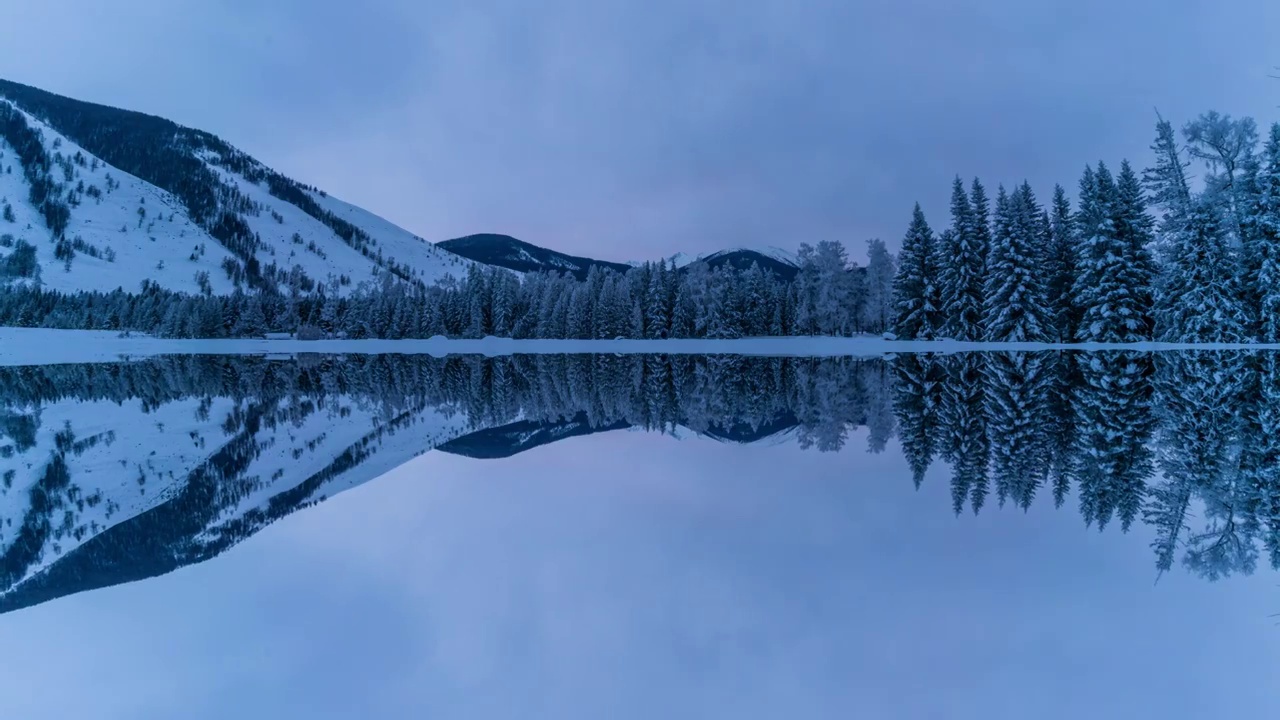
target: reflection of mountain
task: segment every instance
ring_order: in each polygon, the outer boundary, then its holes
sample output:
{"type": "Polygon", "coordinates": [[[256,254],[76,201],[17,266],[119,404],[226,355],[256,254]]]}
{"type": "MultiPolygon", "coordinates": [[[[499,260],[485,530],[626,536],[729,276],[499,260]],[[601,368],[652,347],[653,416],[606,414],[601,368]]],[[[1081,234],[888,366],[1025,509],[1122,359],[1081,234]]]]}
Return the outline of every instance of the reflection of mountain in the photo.
{"type": "Polygon", "coordinates": [[[287,514],[372,479],[432,448],[475,458],[503,458],[561,440],[624,429],[699,435],[734,444],[789,442],[826,451],[842,449],[854,429],[865,425],[873,452],[895,433],[918,483],[936,458],[949,464],[955,511],[1009,503],[1025,508],[1046,492],[1059,506],[1073,496],[1086,523],[1128,529],[1137,521],[1154,528],[1156,567],[1167,571],[1176,559],[1207,578],[1254,570],[1263,549],[1271,566],[1280,566],[1280,365],[1274,355],[1235,353],[1160,354],[1110,352],[905,355],[889,360],[664,356],[524,356],[495,358],[407,356],[304,357],[280,361],[261,358],[166,357],[136,363],[0,368],[0,613],[80,591],[146,578],[215,556],[287,514]]]}
{"type": "Polygon", "coordinates": [[[624,428],[661,429],[679,425],[722,439],[745,443],[797,425],[793,416],[773,407],[788,394],[782,385],[764,386],[758,397],[741,396],[727,380],[766,373],[780,379],[783,365],[771,360],[633,358],[577,356],[484,359],[387,356],[277,360],[258,358],[177,357],[111,365],[0,368],[0,612],[67,594],[149,577],[213,557],[285,515],[378,476],[433,447],[475,457],[503,457],[567,437],[624,428]]]}
{"type": "Polygon", "coordinates": [[[592,425],[583,412],[570,419],[546,421],[523,420],[470,433],[440,445],[437,449],[449,453],[479,459],[494,459],[511,457],[525,451],[561,440],[603,432],[626,429],[631,426],[621,420],[607,425],[592,425]]]}
{"type": "MultiPolygon", "coordinates": [[[[572,418],[541,421],[521,420],[500,426],[472,432],[439,445],[435,449],[449,453],[479,459],[491,459],[511,457],[530,449],[570,438],[632,428],[630,424],[622,420],[602,425],[592,424],[584,413],[579,413],[572,418]]],[[[784,412],[779,417],[758,426],[747,424],[736,424],[725,427],[710,425],[699,434],[730,443],[748,444],[785,436],[799,424],[794,415],[784,412]]]]}

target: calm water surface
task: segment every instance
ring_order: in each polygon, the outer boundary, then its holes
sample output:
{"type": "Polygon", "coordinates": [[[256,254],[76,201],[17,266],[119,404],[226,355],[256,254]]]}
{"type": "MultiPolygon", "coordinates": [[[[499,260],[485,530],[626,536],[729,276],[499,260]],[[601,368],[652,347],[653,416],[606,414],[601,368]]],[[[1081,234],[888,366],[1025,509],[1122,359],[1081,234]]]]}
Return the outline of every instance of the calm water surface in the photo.
{"type": "Polygon", "coordinates": [[[863,359],[623,356],[455,357],[402,356],[174,357],[127,363],[0,368],[0,718],[706,717],[1099,718],[1268,716],[1280,703],[1280,594],[1280,355],[1242,352],[1142,352],[916,355],[863,359]]]}

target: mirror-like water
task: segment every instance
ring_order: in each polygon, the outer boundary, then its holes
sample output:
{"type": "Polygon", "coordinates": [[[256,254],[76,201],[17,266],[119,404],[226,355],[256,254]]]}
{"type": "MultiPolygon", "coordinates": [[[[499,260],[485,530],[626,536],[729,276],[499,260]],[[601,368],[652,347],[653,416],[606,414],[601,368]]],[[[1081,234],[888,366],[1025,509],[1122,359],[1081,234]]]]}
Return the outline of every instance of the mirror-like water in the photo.
{"type": "Polygon", "coordinates": [[[1280,647],[1270,614],[1280,609],[1272,572],[1280,565],[1280,355],[1271,352],[1118,352],[912,354],[873,359],[668,356],[457,356],[163,357],[139,362],[0,368],[0,644],[25,667],[0,680],[0,708],[16,702],[16,716],[218,717],[249,702],[264,717],[304,705],[313,716],[429,711],[446,716],[753,716],[858,714],[907,717],[1073,717],[1099,706],[1135,712],[1254,711],[1270,707],[1280,647]],[[49,700],[58,668],[73,666],[104,678],[95,692],[49,700]],[[112,670],[112,656],[129,656],[134,677],[112,670]]]}

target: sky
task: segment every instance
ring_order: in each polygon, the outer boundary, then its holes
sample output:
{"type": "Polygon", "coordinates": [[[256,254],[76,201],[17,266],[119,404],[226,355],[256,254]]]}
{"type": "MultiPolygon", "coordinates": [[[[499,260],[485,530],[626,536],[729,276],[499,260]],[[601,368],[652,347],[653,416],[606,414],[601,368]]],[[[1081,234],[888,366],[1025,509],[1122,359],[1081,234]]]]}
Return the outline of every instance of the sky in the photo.
{"type": "Polygon", "coordinates": [[[613,432],[552,443],[504,460],[475,460],[431,451],[381,477],[279,521],[213,560],[141,582],[72,595],[0,617],[0,645],[9,661],[0,675],[0,716],[32,719],[77,717],[147,719],[417,717],[450,718],[947,718],[992,720],[1163,717],[1263,717],[1274,710],[1280,681],[1280,636],[1272,618],[1280,598],[1272,571],[1210,583],[1177,568],[1156,583],[1148,526],[1087,528],[1074,507],[988,508],[980,515],[952,515],[947,467],[935,463],[917,492],[896,440],[880,455],[865,454],[866,429],[855,432],[841,454],[802,450],[795,444],[740,446],[636,432],[613,432]]]}
{"type": "Polygon", "coordinates": [[[215,133],[284,173],[366,208],[434,241],[477,232],[504,232],[553,249],[621,262],[740,246],[796,248],[801,242],[841,239],[857,259],[872,236],[897,246],[918,199],[935,226],[945,225],[951,178],[981,176],[989,186],[1029,181],[1044,199],[1057,181],[1071,189],[1088,162],[1147,164],[1156,108],[1178,126],[1208,108],[1267,122],[1280,118],[1280,81],[1267,77],[1280,62],[1280,4],[1269,0],[1043,0],[635,0],[369,0],[359,3],[331,0],[68,0],[10,4],[0,31],[0,75],[69,96],[149,112],[215,133]]]}

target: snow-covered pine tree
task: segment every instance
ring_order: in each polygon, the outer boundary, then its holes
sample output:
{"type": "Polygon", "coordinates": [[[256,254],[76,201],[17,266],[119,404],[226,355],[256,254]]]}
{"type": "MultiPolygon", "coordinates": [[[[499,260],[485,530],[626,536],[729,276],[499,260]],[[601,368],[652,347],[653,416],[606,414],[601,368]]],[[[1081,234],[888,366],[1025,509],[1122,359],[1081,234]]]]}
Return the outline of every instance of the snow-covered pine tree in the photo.
{"type": "Polygon", "coordinates": [[[895,260],[883,241],[878,238],[868,239],[868,264],[866,274],[866,299],[863,311],[863,327],[868,331],[874,333],[883,333],[889,330],[894,317],[893,294],[894,277],[896,273],[895,260]]]}
{"type": "Polygon", "coordinates": [[[818,308],[821,279],[817,262],[816,248],[807,243],[801,243],[797,255],[799,269],[793,281],[796,299],[795,314],[795,334],[807,336],[820,334],[820,314],[818,308]]]}
{"type": "Polygon", "coordinates": [[[1257,273],[1245,280],[1252,286],[1256,303],[1256,318],[1257,340],[1266,343],[1280,342],[1280,122],[1271,126],[1264,150],[1257,186],[1257,199],[1249,249],[1257,273]]]}
{"type": "Polygon", "coordinates": [[[1040,256],[1037,239],[1038,216],[1041,212],[1028,185],[1024,185],[1009,195],[1002,186],[998,190],[995,224],[984,289],[984,321],[987,340],[1001,342],[1041,341],[1046,340],[1043,280],[1037,262],[1040,256]]]}
{"type": "Polygon", "coordinates": [[[1143,181],[1149,191],[1152,204],[1163,209],[1165,213],[1164,221],[1161,226],[1161,237],[1157,238],[1157,256],[1163,261],[1163,238],[1180,230],[1185,222],[1185,217],[1191,206],[1192,197],[1187,171],[1191,161],[1184,160],[1182,150],[1179,146],[1171,123],[1157,114],[1157,136],[1151,148],[1156,157],[1156,165],[1144,171],[1143,181]]]}
{"type": "Polygon", "coordinates": [[[849,271],[846,250],[840,241],[819,241],[814,251],[813,260],[817,274],[814,312],[818,332],[823,335],[847,335],[851,325],[850,314],[858,309],[854,305],[852,275],[849,271]]]}
{"type": "Polygon", "coordinates": [[[670,274],[667,269],[665,261],[660,261],[651,275],[649,283],[645,291],[646,336],[652,338],[663,338],[669,335],[671,322],[670,318],[674,297],[671,292],[670,274]]]}
{"type": "Polygon", "coordinates": [[[1148,339],[1149,308],[1144,302],[1150,291],[1139,287],[1138,279],[1143,274],[1132,267],[1142,259],[1130,246],[1129,236],[1139,232],[1140,219],[1126,220],[1126,237],[1122,238],[1119,226],[1124,212],[1134,212],[1134,198],[1127,200],[1126,210],[1122,211],[1119,189],[1106,165],[1100,162],[1096,172],[1087,167],[1080,184],[1080,205],[1076,223],[1081,240],[1079,251],[1077,277],[1074,292],[1082,312],[1076,339],[1083,342],[1129,342],[1148,339]]]}
{"type": "Polygon", "coordinates": [[[1079,319],[1078,305],[1075,300],[1074,289],[1077,250],[1072,222],[1070,201],[1061,185],[1055,185],[1050,220],[1050,236],[1046,250],[1044,273],[1046,280],[1046,302],[1051,338],[1059,342],[1071,342],[1075,340],[1079,319]]]}
{"type": "Polygon", "coordinates": [[[972,182],[969,196],[974,237],[974,242],[981,256],[984,275],[984,292],[985,290],[985,275],[988,257],[992,240],[990,220],[990,204],[983,184],[976,177],[972,182]]]}
{"type": "Polygon", "coordinates": [[[1154,302],[1154,286],[1158,270],[1152,253],[1154,220],[1147,211],[1147,203],[1140,180],[1127,160],[1122,162],[1116,181],[1116,202],[1113,208],[1114,216],[1112,226],[1125,253],[1124,282],[1129,286],[1133,310],[1140,323],[1135,332],[1135,339],[1148,340],[1152,337],[1154,302]]]}
{"type": "Polygon", "coordinates": [[[904,240],[894,285],[895,311],[894,331],[900,339],[935,339],[940,324],[941,314],[938,277],[936,240],[920,206],[917,202],[913,211],[913,218],[904,240]]]}
{"type": "Polygon", "coordinates": [[[1184,220],[1184,227],[1170,240],[1169,258],[1156,307],[1156,338],[1166,342],[1241,342],[1244,338],[1244,317],[1235,288],[1234,265],[1222,227],[1223,222],[1218,204],[1198,198],[1184,220]]]}
{"type": "Polygon", "coordinates": [[[967,341],[976,341],[983,339],[983,255],[974,226],[973,210],[963,183],[958,176],[954,179],[951,203],[952,227],[940,238],[939,287],[942,305],[943,324],[939,334],[943,337],[967,341]]]}

